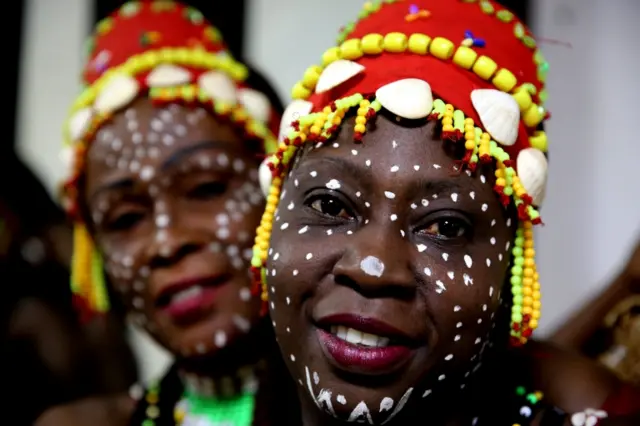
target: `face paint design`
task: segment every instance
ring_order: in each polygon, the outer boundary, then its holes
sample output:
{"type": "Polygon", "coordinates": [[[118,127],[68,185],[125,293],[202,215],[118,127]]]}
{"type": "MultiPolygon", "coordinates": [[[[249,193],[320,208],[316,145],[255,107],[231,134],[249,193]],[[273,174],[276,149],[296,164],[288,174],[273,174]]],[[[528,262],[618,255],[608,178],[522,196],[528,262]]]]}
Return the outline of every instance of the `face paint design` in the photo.
{"type": "Polygon", "coordinates": [[[400,415],[404,406],[414,400],[427,405],[434,395],[460,391],[479,365],[500,304],[500,290],[507,274],[509,243],[515,231],[493,190],[493,171],[481,169],[476,174],[451,172],[456,157],[437,136],[434,122],[410,127],[380,114],[373,129],[366,134],[362,146],[352,142],[353,118],[346,121],[338,138],[324,147],[308,148],[295,162],[283,189],[274,225],[267,267],[271,313],[281,350],[293,375],[301,384],[302,398],[309,398],[318,408],[342,420],[381,425],[400,415]]]}
{"type": "Polygon", "coordinates": [[[108,276],[123,297],[133,318],[155,336],[158,341],[174,352],[186,356],[208,354],[226,346],[237,336],[248,331],[259,317],[259,302],[251,296],[248,270],[254,233],[264,205],[258,182],[258,160],[230,125],[221,122],[204,110],[171,105],[165,108],[155,108],[148,99],[139,99],[98,132],[89,152],[85,188],[85,197],[96,240],[102,252],[108,276]]]}

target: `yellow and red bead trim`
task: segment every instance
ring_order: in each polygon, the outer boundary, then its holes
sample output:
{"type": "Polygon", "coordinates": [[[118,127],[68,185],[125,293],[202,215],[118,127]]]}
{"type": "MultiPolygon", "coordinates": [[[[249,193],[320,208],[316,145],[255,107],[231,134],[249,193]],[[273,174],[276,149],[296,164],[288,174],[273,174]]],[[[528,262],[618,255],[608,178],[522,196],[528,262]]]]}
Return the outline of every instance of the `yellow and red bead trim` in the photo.
{"type": "MultiPolygon", "coordinates": [[[[536,270],[531,251],[525,250],[533,247],[532,233],[528,232],[533,224],[541,223],[539,213],[531,204],[532,200],[520,182],[509,155],[484,131],[461,111],[437,98],[429,119],[439,120],[442,126],[442,138],[453,142],[464,141],[466,153],[458,165],[460,172],[464,166],[473,171],[478,162],[490,164],[496,162],[496,183],[494,188],[505,208],[513,203],[517,210],[519,220],[524,231],[520,230],[513,252],[514,264],[511,281],[514,292],[514,311],[512,319],[512,334],[515,342],[523,343],[537,324],[539,316],[539,296],[537,311],[520,296],[534,287],[528,280],[532,276],[531,267],[536,270]]],[[[266,265],[274,215],[279,202],[283,179],[298,149],[306,143],[325,143],[337,135],[344,117],[352,108],[357,108],[354,130],[354,138],[357,143],[362,142],[368,121],[374,117],[382,107],[376,99],[370,100],[360,93],[336,101],[319,112],[305,116],[292,123],[293,130],[280,144],[278,150],[271,158],[270,166],[273,176],[265,210],[256,236],[252,259],[253,289],[256,294],[260,293],[264,303],[263,310],[267,309],[266,303],[268,298],[266,275],[266,265]]]]}
{"type": "MultiPolygon", "coordinates": [[[[415,33],[408,36],[402,33],[394,33],[384,35],[378,34],[369,34],[361,39],[351,39],[344,42],[339,46],[328,49],[322,57],[323,66],[310,66],[304,74],[303,79],[296,84],[292,90],[292,98],[306,100],[311,97],[321,74],[328,65],[340,59],[351,60],[356,60],[365,55],[377,55],[384,52],[401,54],[409,52],[418,55],[425,55],[429,54],[444,61],[450,60],[459,67],[471,71],[484,80],[491,81],[498,90],[511,94],[518,104],[521,112],[521,119],[528,128],[534,129],[547,117],[544,109],[532,100],[538,89],[531,83],[518,84],[517,79],[513,73],[505,68],[501,68],[488,56],[480,55],[470,47],[462,45],[457,47],[453,42],[441,37],[432,38],[426,34],[415,33]]],[[[534,131],[528,140],[531,146],[544,152],[548,151],[546,134],[541,131],[534,131]]]]}

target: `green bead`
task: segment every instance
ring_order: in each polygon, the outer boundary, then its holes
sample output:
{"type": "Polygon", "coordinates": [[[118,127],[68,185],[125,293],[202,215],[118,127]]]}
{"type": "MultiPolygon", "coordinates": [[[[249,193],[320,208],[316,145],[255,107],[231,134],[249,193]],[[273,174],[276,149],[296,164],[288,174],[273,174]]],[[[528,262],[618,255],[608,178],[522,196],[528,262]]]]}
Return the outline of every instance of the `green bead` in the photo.
{"type": "Polygon", "coordinates": [[[496,13],[496,17],[501,21],[505,23],[508,23],[512,21],[514,17],[513,13],[507,10],[501,10],[496,13]]]}
{"type": "Polygon", "coordinates": [[[536,46],[536,42],[534,38],[530,36],[524,36],[522,39],[522,40],[525,45],[526,46],[530,48],[535,48],[536,46]]]}
{"type": "Polygon", "coordinates": [[[533,394],[529,394],[526,398],[530,403],[535,405],[538,401],[537,397],[533,394]]]}
{"type": "Polygon", "coordinates": [[[480,4],[481,9],[484,13],[489,14],[493,14],[495,10],[493,6],[490,2],[486,1],[481,1],[480,4]]]}
{"type": "Polygon", "coordinates": [[[518,295],[514,295],[513,300],[514,305],[521,305],[523,301],[523,296],[519,294],[518,295]]]}
{"type": "Polygon", "coordinates": [[[520,386],[516,388],[516,394],[520,396],[521,396],[525,395],[526,391],[526,389],[524,387],[520,386]]]}
{"type": "Polygon", "coordinates": [[[511,317],[512,321],[512,322],[516,323],[520,323],[522,320],[522,315],[519,313],[513,313],[511,317]]]}
{"type": "Polygon", "coordinates": [[[519,22],[517,22],[514,26],[514,34],[517,39],[520,39],[524,37],[525,33],[525,28],[523,24],[519,22]]]}
{"type": "Polygon", "coordinates": [[[126,17],[131,17],[138,13],[141,7],[140,3],[136,1],[131,1],[126,3],[120,8],[119,13],[121,16],[126,17]]]}
{"type": "Polygon", "coordinates": [[[155,426],[155,421],[154,421],[150,419],[145,419],[142,423],[142,425],[140,426],[155,426]]]}

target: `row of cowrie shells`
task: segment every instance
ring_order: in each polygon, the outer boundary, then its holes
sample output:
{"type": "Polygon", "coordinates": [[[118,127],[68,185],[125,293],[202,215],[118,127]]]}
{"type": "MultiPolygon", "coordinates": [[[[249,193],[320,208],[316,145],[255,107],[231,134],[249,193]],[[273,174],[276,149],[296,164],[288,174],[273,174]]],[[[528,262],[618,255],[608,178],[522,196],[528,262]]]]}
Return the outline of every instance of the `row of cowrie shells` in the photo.
{"type": "MultiPolygon", "coordinates": [[[[471,94],[472,103],[480,118],[483,127],[495,141],[505,146],[514,145],[518,137],[520,118],[520,109],[518,103],[507,93],[494,89],[476,89],[471,94]]],[[[386,109],[397,116],[408,119],[421,119],[431,114],[433,106],[433,94],[429,83],[421,79],[411,78],[398,80],[379,88],[376,92],[376,100],[386,109]]],[[[535,148],[528,148],[519,152],[516,165],[521,182],[536,205],[540,205],[544,199],[548,168],[546,157],[543,152],[535,148]]],[[[333,62],[324,69],[317,82],[315,90],[317,94],[326,92],[342,84],[364,71],[365,67],[353,61],[340,59],[333,62]]],[[[279,136],[280,142],[291,130],[291,123],[297,119],[310,113],[313,105],[306,100],[294,100],[286,109],[282,118],[279,136]]],[[[260,181],[262,190],[267,194],[272,180],[266,159],[260,171],[260,181]]]]}
{"type": "MultiPolygon", "coordinates": [[[[92,119],[97,114],[112,113],[123,108],[132,102],[140,92],[141,86],[134,77],[126,74],[121,74],[113,77],[104,87],[91,107],[83,108],[74,113],[69,122],[69,135],[72,142],[80,140],[88,129],[92,119]]],[[[198,79],[198,87],[214,99],[234,105],[240,103],[253,118],[264,123],[268,122],[271,112],[270,102],[264,94],[249,88],[237,88],[232,79],[223,72],[219,71],[209,71],[200,75],[198,79]]],[[[179,66],[170,64],[162,64],[153,69],[148,75],[145,84],[151,88],[174,87],[189,84],[194,80],[191,72],[179,66]]],[[[72,167],[72,147],[66,147],[61,154],[61,159],[64,163],[65,169],[70,174],[72,167]]]]}

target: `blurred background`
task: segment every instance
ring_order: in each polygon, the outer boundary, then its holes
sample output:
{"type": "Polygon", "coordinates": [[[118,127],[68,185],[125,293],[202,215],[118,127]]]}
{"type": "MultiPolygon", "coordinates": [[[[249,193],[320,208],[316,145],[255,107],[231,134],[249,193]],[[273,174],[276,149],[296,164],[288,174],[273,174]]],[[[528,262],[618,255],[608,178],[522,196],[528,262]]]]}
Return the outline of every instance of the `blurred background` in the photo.
{"type": "MultiPolygon", "coordinates": [[[[546,204],[542,210],[545,226],[539,230],[537,250],[543,287],[543,310],[540,335],[545,336],[567,319],[571,312],[607,285],[624,265],[640,231],[640,196],[637,159],[638,147],[633,127],[638,109],[634,99],[640,92],[640,83],[637,75],[640,59],[634,34],[640,14],[640,3],[636,0],[514,0],[502,2],[524,17],[534,29],[551,66],[548,81],[550,119],[546,128],[549,135],[551,171],[546,204]]],[[[8,39],[12,56],[6,60],[13,80],[8,83],[14,113],[9,119],[10,133],[1,146],[3,162],[0,171],[6,174],[4,198],[19,193],[28,199],[39,190],[54,199],[56,186],[63,172],[57,155],[61,144],[61,128],[68,107],[79,91],[79,71],[83,63],[84,42],[95,22],[124,2],[112,0],[22,0],[6,5],[7,24],[22,24],[8,39]],[[32,190],[18,174],[32,172],[42,186],[32,190]],[[28,168],[20,169],[19,160],[28,168]]],[[[321,53],[334,42],[339,27],[356,16],[363,4],[363,0],[273,0],[186,1],[198,8],[221,29],[234,54],[253,65],[272,81],[284,101],[288,101],[289,88],[301,77],[306,67],[319,61],[321,53]]],[[[139,332],[130,329],[130,337],[143,381],[158,375],[167,365],[168,357],[139,332]]],[[[43,209],[33,204],[28,211],[37,211],[40,220],[59,220],[54,209],[43,209]]]]}

